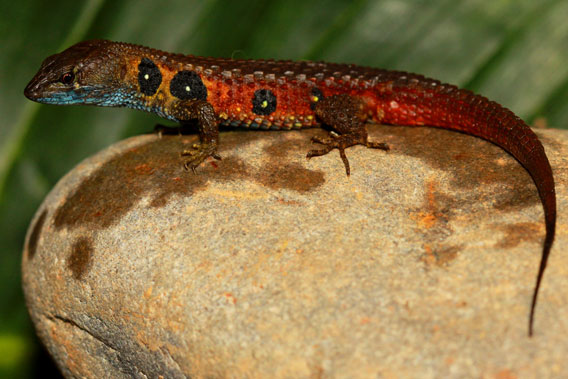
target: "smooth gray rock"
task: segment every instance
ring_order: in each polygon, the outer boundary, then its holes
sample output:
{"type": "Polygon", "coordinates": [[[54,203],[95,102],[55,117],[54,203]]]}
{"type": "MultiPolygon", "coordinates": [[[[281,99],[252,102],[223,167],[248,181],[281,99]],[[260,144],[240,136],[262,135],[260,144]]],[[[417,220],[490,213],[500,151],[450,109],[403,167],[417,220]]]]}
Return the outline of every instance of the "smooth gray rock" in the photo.
{"type": "Polygon", "coordinates": [[[206,161],[195,174],[183,170],[179,152],[193,143],[196,137],[142,135],[116,144],[78,165],[58,183],[42,204],[30,226],[23,256],[24,291],[38,333],[66,377],[401,377],[568,377],[568,256],[566,252],[567,176],[567,132],[555,130],[539,131],[556,175],[559,217],[558,232],[540,295],[533,339],[527,337],[528,311],[544,235],[543,212],[534,184],[519,163],[492,144],[462,134],[429,128],[372,126],[371,137],[390,143],[391,152],[356,147],[348,150],[352,175],[347,177],[337,152],[306,161],[311,136],[324,134],[320,129],[297,132],[223,132],[219,161],[206,161]]]}

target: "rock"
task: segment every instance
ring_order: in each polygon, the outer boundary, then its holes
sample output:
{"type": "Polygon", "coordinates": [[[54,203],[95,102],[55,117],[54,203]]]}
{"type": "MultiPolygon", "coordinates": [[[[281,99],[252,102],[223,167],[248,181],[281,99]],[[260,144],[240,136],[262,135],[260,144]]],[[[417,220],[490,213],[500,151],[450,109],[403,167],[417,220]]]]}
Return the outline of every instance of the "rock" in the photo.
{"type": "Polygon", "coordinates": [[[347,150],[352,174],[348,178],[337,152],[306,161],[312,135],[324,136],[322,129],[290,132],[224,132],[221,137],[221,161],[206,161],[195,174],[183,170],[179,152],[193,143],[196,137],[146,135],[123,141],[84,161],[61,180],[44,201],[31,224],[23,257],[24,291],[36,330],[66,377],[478,377],[555,377],[568,375],[565,359],[568,354],[568,256],[566,252],[566,187],[568,134],[557,130],[539,131],[556,174],[559,217],[558,233],[540,294],[533,339],[527,336],[529,304],[540,257],[544,229],[542,208],[533,181],[516,161],[494,145],[463,134],[429,128],[371,126],[371,136],[392,146],[389,152],[356,147],[347,150]]]}

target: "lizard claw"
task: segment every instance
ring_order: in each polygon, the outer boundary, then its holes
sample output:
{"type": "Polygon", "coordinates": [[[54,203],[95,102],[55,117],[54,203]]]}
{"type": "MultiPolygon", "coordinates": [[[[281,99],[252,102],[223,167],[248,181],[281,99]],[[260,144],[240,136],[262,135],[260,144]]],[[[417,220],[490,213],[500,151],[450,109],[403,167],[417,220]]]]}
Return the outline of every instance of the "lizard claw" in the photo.
{"type": "Polygon", "coordinates": [[[184,168],[188,171],[191,169],[195,174],[196,168],[209,156],[217,160],[221,160],[221,156],[217,152],[217,144],[207,144],[203,143],[201,144],[196,144],[192,146],[193,150],[186,150],[182,151],[181,156],[188,156],[191,158],[184,163],[184,168]]]}

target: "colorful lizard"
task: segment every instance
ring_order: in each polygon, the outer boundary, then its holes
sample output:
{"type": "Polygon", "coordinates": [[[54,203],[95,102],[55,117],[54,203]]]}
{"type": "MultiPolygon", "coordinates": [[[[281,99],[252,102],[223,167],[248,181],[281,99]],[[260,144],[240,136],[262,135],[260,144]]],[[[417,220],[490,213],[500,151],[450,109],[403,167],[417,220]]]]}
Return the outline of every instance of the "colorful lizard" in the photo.
{"type": "Polygon", "coordinates": [[[307,61],[239,60],[201,57],[173,54],[136,45],[100,40],[79,43],[46,59],[38,72],[25,89],[25,96],[34,101],[49,104],[87,104],[100,106],[127,107],[148,111],[181,124],[196,120],[199,128],[200,143],[190,150],[181,153],[189,157],[184,166],[193,170],[209,156],[220,160],[217,151],[220,125],[263,129],[282,130],[328,125],[333,131],[329,138],[312,140],[324,147],[308,151],[307,157],[321,156],[337,148],[349,176],[350,168],[344,149],[357,144],[388,151],[387,144],[369,141],[365,122],[399,125],[425,125],[460,131],[485,139],[501,147],[517,159],[526,169],[534,180],[544,208],[546,233],[529,315],[529,336],[533,333],[534,314],[539,290],[555,235],[556,215],[556,200],[553,174],[542,144],[529,127],[511,111],[490,100],[466,90],[415,74],[350,65],[307,61]]]}

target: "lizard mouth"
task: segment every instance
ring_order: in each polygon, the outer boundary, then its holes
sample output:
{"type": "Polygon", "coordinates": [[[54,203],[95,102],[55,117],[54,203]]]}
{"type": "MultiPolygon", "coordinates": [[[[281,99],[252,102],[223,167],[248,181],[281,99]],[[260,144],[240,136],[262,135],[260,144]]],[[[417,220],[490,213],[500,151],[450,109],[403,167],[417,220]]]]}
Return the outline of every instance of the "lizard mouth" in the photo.
{"type": "Polygon", "coordinates": [[[24,90],[24,95],[29,99],[36,102],[47,104],[56,104],[60,105],[73,104],[86,103],[85,99],[89,93],[82,88],[81,89],[67,88],[60,88],[54,89],[52,84],[43,77],[34,77],[28,84],[24,90]]]}
{"type": "Polygon", "coordinates": [[[35,76],[28,84],[25,89],[24,91],[24,95],[29,99],[35,101],[41,97],[41,88],[40,90],[41,85],[40,81],[36,80],[35,76]]]}
{"type": "Polygon", "coordinates": [[[44,103],[48,103],[48,100],[56,98],[69,91],[59,89],[61,90],[56,91],[50,90],[50,84],[46,78],[38,75],[32,79],[24,89],[24,95],[29,99],[36,102],[44,103]]]}
{"type": "Polygon", "coordinates": [[[106,91],[102,88],[95,86],[85,86],[77,88],[61,88],[53,89],[49,83],[41,78],[34,78],[26,87],[23,94],[29,99],[36,102],[46,104],[67,105],[84,104],[102,106],[121,106],[125,96],[119,91],[106,91]]]}
{"type": "Polygon", "coordinates": [[[71,88],[66,88],[62,85],[55,83],[55,79],[50,76],[42,75],[40,71],[27,85],[24,90],[24,95],[30,100],[41,103],[59,103],[58,99],[64,99],[70,97],[70,93],[75,89],[71,88]]]}

